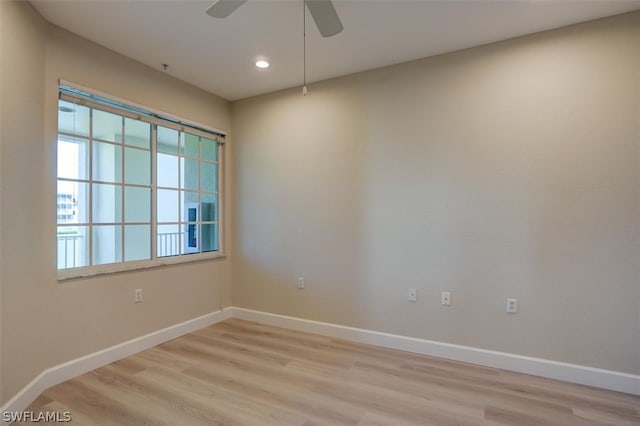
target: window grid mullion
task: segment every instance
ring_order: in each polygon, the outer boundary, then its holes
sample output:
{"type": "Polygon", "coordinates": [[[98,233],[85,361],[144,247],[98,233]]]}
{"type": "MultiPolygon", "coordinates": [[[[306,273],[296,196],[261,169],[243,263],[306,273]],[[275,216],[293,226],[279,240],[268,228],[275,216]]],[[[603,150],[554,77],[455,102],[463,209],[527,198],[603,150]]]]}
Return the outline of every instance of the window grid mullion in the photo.
{"type": "Polygon", "coordinates": [[[94,165],[93,150],[94,146],[93,135],[93,117],[94,109],[90,107],[89,112],[89,171],[88,176],[89,180],[88,187],[89,196],[86,215],[87,214],[89,226],[87,231],[88,235],[88,255],[87,264],[93,266],[93,193],[93,171],[94,165]]]}
{"type": "Polygon", "coordinates": [[[151,259],[155,261],[158,257],[157,252],[158,226],[157,219],[157,139],[157,125],[151,125],[150,128],[151,136],[151,174],[150,178],[151,188],[151,199],[150,214],[151,224],[150,241],[151,259]]]}
{"type": "Polygon", "coordinates": [[[125,219],[125,191],[126,187],[125,182],[125,159],[126,151],[124,147],[125,133],[124,125],[125,119],[121,114],[121,139],[120,148],[122,153],[121,156],[121,205],[120,207],[121,213],[120,234],[121,258],[120,262],[125,262],[125,234],[124,236],[125,229],[124,225],[125,219]]]}
{"type": "Polygon", "coordinates": [[[186,187],[184,180],[185,179],[183,170],[185,163],[181,147],[182,143],[182,138],[185,133],[180,130],[178,140],[178,148],[179,164],[178,168],[179,178],[179,183],[178,214],[179,225],[178,226],[178,255],[182,255],[182,251],[185,246],[185,235],[187,231],[186,225],[184,223],[185,219],[181,215],[184,210],[184,190],[186,187]]]}
{"type": "MultiPolygon", "coordinates": [[[[59,181],[72,182],[91,184],[101,184],[117,186],[122,184],[118,182],[109,181],[95,180],[80,179],[64,178],[58,178],[59,181]]],[[[127,183],[126,186],[131,187],[150,189],[152,185],[142,184],[127,183]]],[[[166,188],[169,189],[175,189],[173,188],[166,188]]]]}
{"type": "Polygon", "coordinates": [[[224,238],[222,227],[218,224],[222,222],[222,217],[223,213],[219,207],[221,204],[223,195],[221,189],[223,186],[224,177],[222,155],[224,155],[222,144],[216,142],[216,157],[218,160],[216,190],[216,194],[215,216],[214,216],[216,225],[217,235],[217,243],[216,250],[222,250],[223,242],[223,236],[224,238]]]}
{"type": "MultiPolygon", "coordinates": [[[[74,139],[78,139],[87,140],[89,139],[89,135],[82,135],[74,133],[67,132],[63,130],[62,131],[58,131],[58,136],[62,135],[62,136],[74,139]]],[[[75,122],[74,125],[75,127],[75,122]]],[[[74,131],[75,133],[75,128],[74,131]]]]}
{"type": "Polygon", "coordinates": [[[197,196],[198,204],[198,215],[197,219],[198,239],[198,252],[201,253],[203,249],[202,244],[203,244],[202,209],[202,192],[201,194],[202,183],[201,178],[202,180],[202,164],[200,160],[202,158],[201,145],[201,137],[198,137],[198,198],[197,196]]]}

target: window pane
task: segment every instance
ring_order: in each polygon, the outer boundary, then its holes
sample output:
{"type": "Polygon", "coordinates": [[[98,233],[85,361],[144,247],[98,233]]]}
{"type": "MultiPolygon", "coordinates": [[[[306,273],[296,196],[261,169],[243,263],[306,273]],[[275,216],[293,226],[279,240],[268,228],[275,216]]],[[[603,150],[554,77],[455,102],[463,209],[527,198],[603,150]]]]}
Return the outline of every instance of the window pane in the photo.
{"type": "Polygon", "coordinates": [[[150,124],[141,121],[128,118],[125,118],[125,144],[150,149],[150,144],[151,134],[150,132],[151,128],[150,124]]]}
{"type": "Polygon", "coordinates": [[[211,192],[217,192],[217,177],[218,170],[216,164],[203,162],[201,164],[201,190],[211,192]]]}
{"type": "Polygon", "coordinates": [[[93,226],[92,231],[92,264],[94,265],[118,262],[122,261],[122,226],[93,226]]]}
{"type": "Polygon", "coordinates": [[[186,133],[182,133],[181,142],[181,154],[190,157],[199,158],[199,137],[191,134],[186,133]]]}
{"type": "Polygon", "coordinates": [[[157,148],[158,152],[163,152],[173,154],[178,154],[178,138],[179,132],[176,130],[160,126],[157,126],[157,148]]]}
{"type": "Polygon", "coordinates": [[[198,211],[199,196],[198,192],[186,191],[181,191],[181,197],[182,207],[180,210],[180,218],[181,222],[194,221],[200,220],[201,212],[198,211]]]}
{"type": "Polygon", "coordinates": [[[122,187],[118,185],[102,184],[93,184],[93,210],[93,223],[114,223],[122,221],[122,187]]]}
{"type": "Polygon", "coordinates": [[[179,225],[158,225],[157,243],[157,256],[159,257],[174,256],[180,254],[181,235],[179,225]]]}
{"type": "MultiPolygon", "coordinates": [[[[59,269],[63,269],[141,260],[154,260],[160,257],[207,252],[218,250],[220,197],[218,175],[221,171],[220,145],[213,134],[205,138],[189,132],[207,134],[194,130],[175,130],[177,123],[160,117],[151,124],[143,113],[136,118],[96,95],[94,108],[62,100],[58,100],[57,183],[57,264],[59,269]],[[156,253],[150,251],[157,245],[156,253]]],[[[73,91],[60,86],[60,94],[74,97],[73,91]]]]}
{"type": "Polygon", "coordinates": [[[193,160],[181,158],[182,169],[181,170],[181,188],[186,189],[192,189],[196,190],[199,189],[199,169],[197,160],[193,160]]]}
{"type": "Polygon", "coordinates": [[[217,195],[213,194],[204,194],[204,193],[200,195],[202,200],[201,205],[202,209],[201,216],[201,221],[207,222],[212,221],[217,221],[217,195]]]}
{"type": "Polygon", "coordinates": [[[88,161],[88,140],[84,139],[66,137],[62,136],[58,139],[57,148],[57,175],[59,178],[78,179],[88,179],[88,172],[89,168],[88,161]]]}
{"type": "Polygon", "coordinates": [[[150,152],[145,150],[125,148],[125,183],[131,184],[150,185],[150,152]]]}
{"type": "Polygon", "coordinates": [[[93,179],[95,180],[109,182],[121,182],[122,176],[122,163],[121,159],[122,153],[122,147],[115,145],[106,143],[94,142],[93,147],[93,179]]]}
{"type": "Polygon", "coordinates": [[[150,259],[151,255],[150,240],[151,231],[150,229],[150,225],[127,225],[124,227],[125,237],[125,261],[141,260],[150,259]]]}
{"type": "Polygon", "coordinates": [[[157,193],[157,222],[178,222],[178,209],[179,205],[178,196],[178,191],[160,189],[157,193]]]}
{"type": "Polygon", "coordinates": [[[151,203],[150,194],[150,189],[148,188],[131,187],[125,186],[125,222],[150,222],[150,209],[151,203]]]}
{"type": "Polygon", "coordinates": [[[60,132],[71,133],[75,135],[85,136],[89,136],[89,122],[90,112],[89,108],[62,100],[59,100],[58,113],[58,128],[60,132]]]}
{"type": "Polygon", "coordinates": [[[78,182],[62,181],[58,181],[57,186],[57,224],[76,223],[88,223],[88,184],[78,182]]]}
{"type": "Polygon", "coordinates": [[[123,117],[118,115],[103,111],[94,109],[93,112],[93,137],[107,141],[118,142],[122,142],[122,135],[123,117]]]}
{"type": "Polygon", "coordinates": [[[208,224],[206,223],[201,225],[202,231],[201,239],[202,243],[202,252],[217,251],[218,249],[218,224],[208,224]]]}
{"type": "Polygon", "coordinates": [[[88,247],[88,226],[64,227],[58,227],[57,236],[57,265],[58,269],[81,267],[88,265],[88,256],[89,252],[88,247]]]}
{"type": "Polygon", "coordinates": [[[161,187],[165,187],[178,188],[178,168],[179,160],[177,156],[159,153],[157,154],[157,185],[161,187]]]}
{"type": "Polygon", "coordinates": [[[204,138],[201,138],[201,157],[208,161],[217,161],[218,147],[216,141],[204,138]]]}

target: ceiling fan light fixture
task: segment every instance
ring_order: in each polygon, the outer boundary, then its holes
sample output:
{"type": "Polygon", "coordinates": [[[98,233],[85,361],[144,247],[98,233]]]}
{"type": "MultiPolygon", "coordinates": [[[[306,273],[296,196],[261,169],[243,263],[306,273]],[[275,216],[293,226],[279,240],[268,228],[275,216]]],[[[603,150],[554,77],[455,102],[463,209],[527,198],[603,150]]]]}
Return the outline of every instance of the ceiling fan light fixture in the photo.
{"type": "Polygon", "coordinates": [[[270,65],[271,64],[267,61],[262,59],[261,60],[257,60],[255,63],[255,66],[261,69],[265,69],[269,67],[270,65]]]}

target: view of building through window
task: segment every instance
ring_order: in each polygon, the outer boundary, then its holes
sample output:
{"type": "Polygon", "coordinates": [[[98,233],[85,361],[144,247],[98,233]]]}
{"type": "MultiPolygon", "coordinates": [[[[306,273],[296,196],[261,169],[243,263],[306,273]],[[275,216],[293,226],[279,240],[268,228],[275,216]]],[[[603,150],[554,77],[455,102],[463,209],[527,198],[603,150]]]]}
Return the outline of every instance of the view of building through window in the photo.
{"type": "Polygon", "coordinates": [[[58,269],[78,268],[137,261],[151,261],[163,257],[190,255],[219,251],[219,193],[218,189],[219,145],[215,135],[207,137],[200,132],[186,130],[177,126],[156,124],[122,114],[61,99],[59,103],[59,131],[57,145],[58,191],[57,195],[58,251],[58,269]]]}

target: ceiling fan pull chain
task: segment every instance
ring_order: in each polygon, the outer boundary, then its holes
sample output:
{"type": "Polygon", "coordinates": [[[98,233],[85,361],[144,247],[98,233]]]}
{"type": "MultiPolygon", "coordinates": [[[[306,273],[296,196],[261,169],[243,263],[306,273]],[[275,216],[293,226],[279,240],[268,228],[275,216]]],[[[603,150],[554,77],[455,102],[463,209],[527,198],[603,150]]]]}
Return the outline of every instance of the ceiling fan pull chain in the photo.
{"type": "Polygon", "coordinates": [[[303,86],[302,90],[303,96],[307,96],[306,75],[306,11],[305,6],[306,0],[302,1],[303,8],[302,6],[303,18],[303,86]]]}

